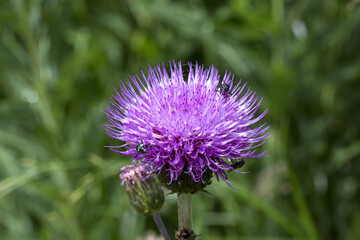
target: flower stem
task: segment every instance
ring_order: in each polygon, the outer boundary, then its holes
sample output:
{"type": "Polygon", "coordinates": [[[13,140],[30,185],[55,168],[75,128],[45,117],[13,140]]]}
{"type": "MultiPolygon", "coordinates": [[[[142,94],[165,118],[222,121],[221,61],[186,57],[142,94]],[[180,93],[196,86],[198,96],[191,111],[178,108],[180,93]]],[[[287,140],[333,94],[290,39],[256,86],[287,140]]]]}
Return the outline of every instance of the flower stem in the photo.
{"type": "Polygon", "coordinates": [[[156,212],[152,214],[154,220],[160,232],[164,238],[166,240],[171,240],[168,233],[160,216],[158,212],[156,212]]]}
{"type": "Polygon", "coordinates": [[[196,235],[194,233],[192,229],[192,213],[191,202],[192,198],[191,194],[185,193],[182,193],[178,194],[178,214],[179,228],[177,233],[176,234],[176,239],[179,240],[191,240],[195,239],[196,235]]]}

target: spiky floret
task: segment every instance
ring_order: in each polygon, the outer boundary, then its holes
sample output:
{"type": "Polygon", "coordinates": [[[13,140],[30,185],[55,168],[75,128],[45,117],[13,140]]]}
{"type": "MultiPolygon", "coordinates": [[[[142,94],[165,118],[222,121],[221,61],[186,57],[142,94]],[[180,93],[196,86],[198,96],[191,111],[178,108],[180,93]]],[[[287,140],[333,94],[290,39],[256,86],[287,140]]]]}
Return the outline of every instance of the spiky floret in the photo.
{"type": "Polygon", "coordinates": [[[121,154],[134,156],[133,161],[144,167],[150,172],[158,174],[165,173],[170,180],[169,184],[183,174],[188,174],[196,182],[204,182],[203,178],[204,172],[212,171],[217,179],[221,178],[227,182],[226,170],[236,171],[231,164],[233,159],[263,157],[265,152],[255,154],[256,148],[263,143],[268,136],[266,132],[269,127],[266,123],[257,127],[252,126],[266,115],[267,109],[256,117],[255,115],[260,106],[261,100],[249,89],[243,94],[246,84],[234,84],[232,73],[226,73],[221,81],[217,69],[212,66],[206,70],[203,66],[189,64],[189,73],[186,80],[183,76],[182,65],[174,62],[170,67],[170,76],[163,63],[152,70],[150,66],[147,75],[142,71],[142,79],[137,76],[130,76],[130,81],[120,84],[120,91],[115,90],[115,94],[110,101],[111,105],[107,107],[106,113],[109,123],[103,125],[108,135],[126,143],[120,146],[110,146],[111,150],[121,154]],[[225,95],[223,89],[218,86],[226,86],[225,95]],[[139,152],[139,146],[144,147],[139,152]]]}

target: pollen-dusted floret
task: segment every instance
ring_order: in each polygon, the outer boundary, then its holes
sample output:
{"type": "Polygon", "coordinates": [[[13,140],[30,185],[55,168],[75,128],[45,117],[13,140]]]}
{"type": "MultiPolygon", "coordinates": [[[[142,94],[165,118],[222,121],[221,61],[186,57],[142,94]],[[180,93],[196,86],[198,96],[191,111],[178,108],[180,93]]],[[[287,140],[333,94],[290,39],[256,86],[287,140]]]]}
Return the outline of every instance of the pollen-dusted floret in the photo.
{"type": "Polygon", "coordinates": [[[209,176],[209,170],[217,179],[222,178],[227,182],[226,170],[235,170],[232,159],[253,158],[263,157],[265,152],[255,154],[255,149],[264,142],[268,136],[266,124],[255,127],[253,126],[266,114],[267,110],[256,115],[261,102],[251,90],[245,90],[246,84],[234,83],[230,73],[225,73],[222,80],[214,66],[206,69],[202,66],[189,64],[188,77],[184,79],[181,63],[174,63],[170,68],[170,76],[164,65],[149,69],[148,74],[142,73],[142,78],[135,76],[130,76],[130,81],[120,84],[120,91],[115,90],[115,94],[110,101],[111,105],[107,107],[106,112],[109,123],[103,125],[108,135],[124,142],[122,146],[109,147],[117,153],[134,156],[134,162],[145,168],[150,172],[158,174],[165,174],[170,184],[180,178],[184,179],[184,174],[190,176],[193,181],[205,183],[204,176],[209,176]],[[139,154],[139,143],[150,147],[146,148],[146,152],[139,154]]]}

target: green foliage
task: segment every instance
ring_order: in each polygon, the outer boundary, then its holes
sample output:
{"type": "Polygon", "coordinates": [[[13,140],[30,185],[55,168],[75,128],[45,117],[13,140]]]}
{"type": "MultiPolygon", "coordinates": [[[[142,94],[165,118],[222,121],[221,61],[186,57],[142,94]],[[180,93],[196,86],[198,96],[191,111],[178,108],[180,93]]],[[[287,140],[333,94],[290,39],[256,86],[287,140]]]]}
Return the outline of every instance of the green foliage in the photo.
{"type": "MultiPolygon", "coordinates": [[[[106,136],[101,124],[106,122],[104,109],[115,87],[130,74],[136,74],[148,66],[171,60],[197,61],[208,66],[212,63],[223,72],[228,69],[247,82],[260,95],[264,96],[263,109],[270,108],[266,119],[271,125],[271,137],[263,148],[269,151],[268,158],[247,161],[245,167],[248,175],[230,174],[230,179],[239,191],[232,190],[223,183],[214,182],[208,189],[212,194],[200,193],[194,196],[194,230],[202,235],[201,239],[360,239],[359,225],[360,221],[360,160],[360,127],[360,5],[358,0],[296,1],[292,0],[252,1],[222,1],[116,0],[96,1],[75,0],[31,1],[13,0],[0,3],[0,239],[135,239],[143,235],[147,229],[156,229],[152,219],[134,213],[117,177],[120,167],[129,163],[130,158],[117,155],[102,146],[120,144],[106,136]]],[[[176,229],[176,197],[169,194],[161,214],[171,233],[176,229]]]]}

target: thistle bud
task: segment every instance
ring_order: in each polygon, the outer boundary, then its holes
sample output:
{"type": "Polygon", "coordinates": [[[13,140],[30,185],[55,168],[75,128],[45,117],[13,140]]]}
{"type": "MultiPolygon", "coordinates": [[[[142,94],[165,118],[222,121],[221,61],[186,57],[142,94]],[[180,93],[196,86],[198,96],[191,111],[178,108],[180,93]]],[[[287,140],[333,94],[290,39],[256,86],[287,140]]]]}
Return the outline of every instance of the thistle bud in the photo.
{"type": "Polygon", "coordinates": [[[150,176],[148,172],[142,166],[130,165],[122,168],[122,172],[119,176],[122,185],[125,185],[127,194],[129,198],[131,204],[136,210],[138,212],[142,214],[150,214],[156,212],[160,210],[163,204],[164,200],[164,194],[162,190],[159,182],[154,177],[150,176]]]}

